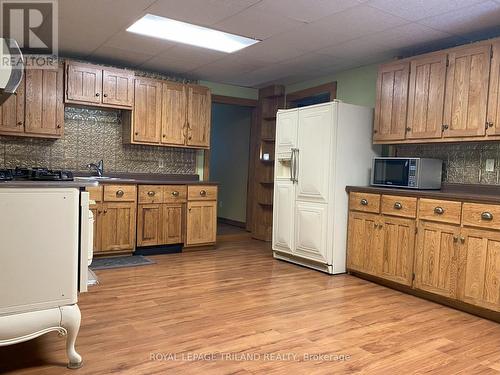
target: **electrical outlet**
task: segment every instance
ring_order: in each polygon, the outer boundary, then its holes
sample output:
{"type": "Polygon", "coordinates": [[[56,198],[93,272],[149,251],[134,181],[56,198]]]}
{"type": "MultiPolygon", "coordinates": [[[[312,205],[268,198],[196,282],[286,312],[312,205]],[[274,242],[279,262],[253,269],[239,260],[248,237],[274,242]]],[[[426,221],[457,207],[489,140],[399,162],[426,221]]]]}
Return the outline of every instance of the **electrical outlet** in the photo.
{"type": "Polygon", "coordinates": [[[164,168],[164,163],[163,159],[159,159],[158,167],[160,168],[164,168]]]}
{"type": "Polygon", "coordinates": [[[486,165],[485,170],[488,172],[493,172],[495,168],[495,159],[486,159],[486,165]]]}

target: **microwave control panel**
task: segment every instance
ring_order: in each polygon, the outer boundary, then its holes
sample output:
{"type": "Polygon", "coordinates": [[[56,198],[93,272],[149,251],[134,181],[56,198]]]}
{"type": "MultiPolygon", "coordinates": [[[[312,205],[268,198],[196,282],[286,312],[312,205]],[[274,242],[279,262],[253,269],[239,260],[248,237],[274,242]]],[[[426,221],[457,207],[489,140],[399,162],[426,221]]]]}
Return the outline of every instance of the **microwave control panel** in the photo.
{"type": "Polygon", "coordinates": [[[416,187],[416,174],[417,164],[417,160],[413,159],[410,159],[409,162],[408,184],[409,187],[416,187]]]}

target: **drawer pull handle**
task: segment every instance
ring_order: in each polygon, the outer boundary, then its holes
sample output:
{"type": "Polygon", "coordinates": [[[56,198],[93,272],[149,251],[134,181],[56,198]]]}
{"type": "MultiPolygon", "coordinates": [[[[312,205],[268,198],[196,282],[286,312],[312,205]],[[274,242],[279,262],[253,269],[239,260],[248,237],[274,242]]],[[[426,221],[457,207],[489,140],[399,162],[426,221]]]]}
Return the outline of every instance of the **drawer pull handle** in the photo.
{"type": "Polygon", "coordinates": [[[148,191],[147,195],[151,197],[155,196],[155,191],[148,191]]]}
{"type": "Polygon", "coordinates": [[[119,190],[116,192],[116,196],[118,197],[122,197],[124,195],[124,191],[123,190],[119,190]]]}
{"type": "Polygon", "coordinates": [[[368,201],[365,199],[361,199],[360,203],[362,204],[360,205],[366,206],[368,205],[368,201]]]}
{"type": "Polygon", "coordinates": [[[402,205],[400,202],[395,202],[394,205],[394,209],[401,210],[403,206],[402,205]]]}
{"type": "Polygon", "coordinates": [[[493,214],[489,212],[483,212],[481,215],[481,219],[484,220],[489,221],[493,220],[493,214]]]}
{"type": "Polygon", "coordinates": [[[199,194],[201,194],[199,195],[204,197],[208,194],[207,193],[205,190],[201,190],[199,194]]]}
{"type": "Polygon", "coordinates": [[[461,243],[464,244],[465,243],[465,239],[462,235],[460,238],[461,243]]]}
{"type": "Polygon", "coordinates": [[[178,191],[174,191],[170,194],[172,194],[172,196],[177,197],[179,196],[179,192],[178,191]]]}
{"type": "Polygon", "coordinates": [[[439,214],[437,215],[441,215],[443,214],[445,210],[441,207],[435,207],[434,209],[434,213],[439,214]]]}

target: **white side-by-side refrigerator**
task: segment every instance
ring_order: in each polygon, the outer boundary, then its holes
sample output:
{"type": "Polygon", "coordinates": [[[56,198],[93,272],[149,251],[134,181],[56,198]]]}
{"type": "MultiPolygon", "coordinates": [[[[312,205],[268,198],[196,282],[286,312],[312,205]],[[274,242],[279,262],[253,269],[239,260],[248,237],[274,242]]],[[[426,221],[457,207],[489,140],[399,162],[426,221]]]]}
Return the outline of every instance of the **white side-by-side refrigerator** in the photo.
{"type": "Polygon", "coordinates": [[[372,157],[379,155],[379,147],[372,144],[373,109],[336,101],[322,104],[287,110],[279,110],[277,114],[276,136],[272,247],[275,258],[288,261],[333,274],[344,273],[346,269],[346,249],[348,206],[348,196],[345,190],[347,185],[369,185],[372,157]]]}

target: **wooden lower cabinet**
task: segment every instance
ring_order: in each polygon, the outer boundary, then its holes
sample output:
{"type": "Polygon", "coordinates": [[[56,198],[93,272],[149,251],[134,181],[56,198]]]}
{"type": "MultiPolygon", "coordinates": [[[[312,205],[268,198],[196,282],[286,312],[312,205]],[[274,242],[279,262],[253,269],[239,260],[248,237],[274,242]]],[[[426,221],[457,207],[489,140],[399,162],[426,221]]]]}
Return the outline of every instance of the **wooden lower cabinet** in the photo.
{"type": "Polygon", "coordinates": [[[460,230],[459,226],[426,221],[420,221],[418,232],[417,241],[415,268],[415,275],[414,288],[429,292],[450,298],[454,298],[456,294],[456,286],[458,266],[457,260],[458,250],[458,243],[460,230]]]}
{"type": "Polygon", "coordinates": [[[410,219],[382,216],[378,229],[382,231],[381,252],[382,256],[379,276],[398,283],[411,286],[413,275],[414,249],[416,220],[410,219]]]}
{"type": "Polygon", "coordinates": [[[137,246],[153,246],[171,244],[178,244],[183,242],[183,204],[139,204],[138,208],[137,227],[137,246]]]}
{"type": "Polygon", "coordinates": [[[358,271],[373,275],[379,274],[381,267],[381,234],[379,230],[379,215],[375,214],[356,212],[350,212],[349,216],[348,247],[347,267],[351,270],[358,271]]]}
{"type": "Polygon", "coordinates": [[[162,207],[162,223],[161,234],[160,239],[162,244],[177,244],[183,242],[183,224],[184,220],[183,216],[184,206],[183,204],[164,204],[162,207]]]}
{"type": "Polygon", "coordinates": [[[102,252],[109,251],[130,250],[135,248],[136,214],[136,202],[105,202],[103,205],[103,209],[100,222],[101,226],[101,248],[102,252]]]}
{"type": "Polygon", "coordinates": [[[496,311],[500,311],[500,232],[485,230],[463,228],[461,232],[461,242],[459,260],[459,273],[457,295],[458,299],[464,302],[496,311]]]}
{"type": "Polygon", "coordinates": [[[187,221],[186,242],[186,246],[209,244],[215,243],[216,239],[217,221],[217,201],[189,201],[187,208],[187,221]]]}
{"type": "Polygon", "coordinates": [[[94,217],[93,236],[93,250],[94,254],[98,253],[102,251],[101,244],[101,227],[100,222],[101,224],[102,204],[100,203],[96,204],[94,204],[90,205],[90,209],[92,212],[94,217]]]}

